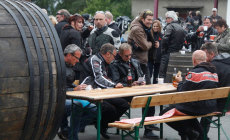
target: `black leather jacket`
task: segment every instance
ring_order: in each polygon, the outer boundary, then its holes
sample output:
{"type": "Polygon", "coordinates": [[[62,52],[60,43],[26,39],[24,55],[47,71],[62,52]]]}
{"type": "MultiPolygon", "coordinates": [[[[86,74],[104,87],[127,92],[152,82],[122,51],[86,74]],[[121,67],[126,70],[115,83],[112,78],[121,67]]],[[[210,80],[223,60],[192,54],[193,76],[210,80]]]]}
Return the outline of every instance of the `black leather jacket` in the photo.
{"type": "Polygon", "coordinates": [[[66,63],[66,91],[73,91],[73,88],[77,87],[72,83],[75,81],[75,73],[72,66],[66,63]]]}
{"type": "Polygon", "coordinates": [[[176,22],[174,21],[166,25],[165,30],[164,37],[163,35],[162,42],[162,54],[170,53],[174,52],[178,52],[183,46],[183,45],[185,38],[185,33],[184,29],[176,22]]]}
{"type": "Polygon", "coordinates": [[[99,53],[97,54],[92,56],[87,59],[83,64],[84,68],[84,72],[85,78],[82,83],[89,85],[92,85],[93,88],[98,88],[96,87],[104,88],[108,88],[115,87],[116,84],[110,79],[108,75],[109,73],[109,64],[107,64],[103,57],[99,53]]]}
{"type": "MultiPolygon", "coordinates": [[[[230,54],[228,53],[222,53],[220,54],[213,58],[214,59],[210,62],[215,65],[217,69],[217,73],[219,78],[219,82],[218,85],[219,87],[223,87],[230,86],[230,70],[229,72],[230,66],[230,54]]],[[[226,102],[226,99],[217,99],[217,102],[219,111],[223,111],[221,110],[223,109],[226,102]]]]}
{"type": "Polygon", "coordinates": [[[143,77],[144,75],[142,71],[138,60],[132,58],[131,57],[130,62],[128,62],[123,61],[121,57],[118,54],[118,58],[110,65],[110,71],[111,69],[110,73],[112,81],[116,82],[117,83],[121,83],[124,85],[122,86],[127,86],[127,78],[129,66],[129,63],[130,63],[132,76],[133,81],[137,81],[139,77],[143,77]]]}

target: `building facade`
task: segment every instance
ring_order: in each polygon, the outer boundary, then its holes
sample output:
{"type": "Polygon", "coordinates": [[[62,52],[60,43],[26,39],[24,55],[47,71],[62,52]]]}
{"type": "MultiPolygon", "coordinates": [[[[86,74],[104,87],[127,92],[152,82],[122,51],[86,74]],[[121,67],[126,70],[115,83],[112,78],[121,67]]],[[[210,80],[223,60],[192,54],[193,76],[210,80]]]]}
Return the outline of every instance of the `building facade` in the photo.
{"type": "MultiPolygon", "coordinates": [[[[214,0],[159,0],[158,11],[158,17],[166,18],[165,17],[165,13],[170,10],[173,10],[180,13],[179,17],[186,18],[187,16],[189,11],[197,11],[197,10],[201,12],[202,17],[206,16],[210,16],[212,13],[212,9],[214,6],[214,0]]],[[[153,11],[154,11],[154,0],[132,0],[132,16],[135,17],[144,9],[149,9],[153,11]]],[[[229,0],[218,0],[218,15],[222,16],[225,20],[226,19],[227,13],[227,1],[229,0]]]]}

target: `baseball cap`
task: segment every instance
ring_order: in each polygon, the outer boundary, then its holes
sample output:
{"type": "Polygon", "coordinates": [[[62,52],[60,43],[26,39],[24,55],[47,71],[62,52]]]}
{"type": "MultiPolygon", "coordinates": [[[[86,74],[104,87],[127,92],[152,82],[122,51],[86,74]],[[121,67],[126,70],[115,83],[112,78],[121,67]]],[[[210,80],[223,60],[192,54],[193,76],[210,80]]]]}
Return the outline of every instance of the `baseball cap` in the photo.
{"type": "Polygon", "coordinates": [[[213,8],[212,11],[217,11],[217,9],[215,8],[213,8]]]}

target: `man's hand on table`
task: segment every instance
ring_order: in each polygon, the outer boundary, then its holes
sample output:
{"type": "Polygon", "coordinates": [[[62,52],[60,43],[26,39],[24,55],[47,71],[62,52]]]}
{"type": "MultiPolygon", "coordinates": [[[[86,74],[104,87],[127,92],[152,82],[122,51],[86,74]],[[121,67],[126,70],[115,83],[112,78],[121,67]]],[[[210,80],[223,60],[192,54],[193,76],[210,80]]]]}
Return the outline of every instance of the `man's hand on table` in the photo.
{"type": "Polygon", "coordinates": [[[145,85],[146,84],[145,81],[140,82],[138,81],[134,81],[132,84],[132,86],[145,85]]]}
{"type": "Polygon", "coordinates": [[[80,84],[82,85],[78,85],[78,86],[74,88],[74,91],[85,90],[87,86],[86,84],[80,84]]]}
{"type": "Polygon", "coordinates": [[[120,83],[116,83],[118,84],[114,87],[117,88],[123,88],[124,86],[120,83]]]}

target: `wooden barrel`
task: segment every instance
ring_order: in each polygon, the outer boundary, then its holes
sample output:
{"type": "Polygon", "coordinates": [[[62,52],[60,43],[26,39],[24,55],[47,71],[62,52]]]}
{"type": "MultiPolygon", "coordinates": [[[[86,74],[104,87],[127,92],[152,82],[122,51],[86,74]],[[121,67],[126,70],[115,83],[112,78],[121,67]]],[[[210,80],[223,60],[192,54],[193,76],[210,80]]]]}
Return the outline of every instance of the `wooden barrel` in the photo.
{"type": "Polygon", "coordinates": [[[174,68],[176,68],[176,72],[181,71],[182,73],[182,77],[186,77],[185,76],[187,73],[187,71],[192,69],[193,68],[192,59],[192,53],[190,53],[186,52],[186,53],[182,55],[180,52],[175,52],[177,53],[171,53],[170,56],[167,70],[165,82],[168,83],[172,83],[172,76],[174,72],[174,68]]]}
{"type": "Polygon", "coordinates": [[[64,109],[65,99],[65,66],[63,53],[58,36],[55,29],[49,20],[48,16],[43,13],[39,7],[32,3],[25,1],[1,0],[0,3],[0,139],[3,140],[40,140],[53,139],[58,129],[64,109]]]}

